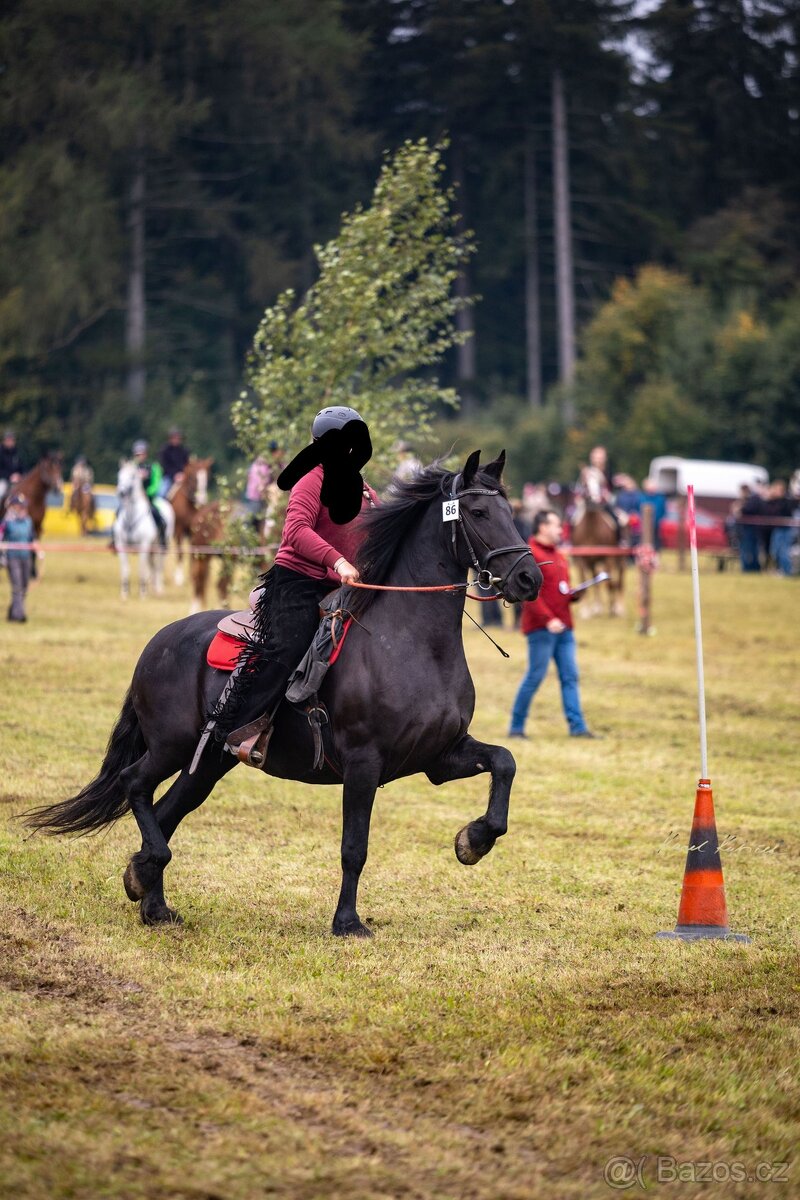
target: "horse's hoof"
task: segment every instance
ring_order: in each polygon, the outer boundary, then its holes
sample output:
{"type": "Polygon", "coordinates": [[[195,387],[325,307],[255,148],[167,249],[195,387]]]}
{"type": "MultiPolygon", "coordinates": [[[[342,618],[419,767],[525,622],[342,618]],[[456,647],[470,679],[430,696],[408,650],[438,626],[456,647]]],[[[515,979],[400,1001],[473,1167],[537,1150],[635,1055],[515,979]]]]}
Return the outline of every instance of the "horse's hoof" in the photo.
{"type": "Polygon", "coordinates": [[[140,907],[140,917],[143,924],[147,926],[164,925],[183,925],[183,918],[174,910],[163,903],[159,902],[148,906],[146,901],[143,901],[140,907]]]}
{"type": "Polygon", "coordinates": [[[130,901],[134,902],[142,900],[146,893],[146,890],[137,876],[132,859],[126,869],[123,876],[123,882],[126,894],[130,901]]]}
{"type": "Polygon", "coordinates": [[[357,918],[346,922],[338,922],[334,920],[332,930],[334,936],[343,937],[373,938],[374,933],[357,918]]]}
{"type": "Polygon", "coordinates": [[[454,846],[456,857],[463,865],[474,865],[488,853],[494,845],[495,839],[491,838],[482,843],[474,843],[469,834],[470,825],[462,828],[455,837],[454,846]]]}

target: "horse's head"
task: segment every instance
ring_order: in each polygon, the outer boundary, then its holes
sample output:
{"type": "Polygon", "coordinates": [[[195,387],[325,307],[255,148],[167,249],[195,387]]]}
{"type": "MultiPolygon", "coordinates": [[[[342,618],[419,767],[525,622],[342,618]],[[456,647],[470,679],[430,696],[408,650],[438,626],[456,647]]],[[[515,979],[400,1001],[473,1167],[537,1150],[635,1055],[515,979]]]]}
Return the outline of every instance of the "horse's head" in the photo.
{"type": "Polygon", "coordinates": [[[605,481],[601,471],[593,466],[583,468],[581,479],[585,495],[585,503],[587,508],[596,509],[604,505],[605,500],[604,489],[605,481]]]}
{"type": "Polygon", "coordinates": [[[38,469],[40,477],[47,490],[59,492],[63,490],[63,456],[57,452],[47,452],[39,462],[38,469]]]}
{"type": "Polygon", "coordinates": [[[129,500],[138,490],[142,490],[142,483],[138,465],[134,460],[122,460],[118,471],[116,491],[121,501],[129,500]]]}
{"type": "Polygon", "coordinates": [[[479,585],[487,589],[494,585],[509,602],[537,599],[542,582],[542,575],[530,549],[520,536],[514,524],[511,509],[500,480],[505,462],[505,450],[496,460],[480,468],[480,451],[475,451],[467,459],[463,469],[453,478],[449,499],[458,501],[458,515],[451,523],[450,541],[453,551],[461,565],[478,570],[479,585]]]}
{"type": "Polygon", "coordinates": [[[184,469],[183,488],[189,501],[200,507],[204,506],[208,501],[208,482],[210,470],[214,462],[213,457],[205,458],[199,458],[192,456],[184,469]]]}

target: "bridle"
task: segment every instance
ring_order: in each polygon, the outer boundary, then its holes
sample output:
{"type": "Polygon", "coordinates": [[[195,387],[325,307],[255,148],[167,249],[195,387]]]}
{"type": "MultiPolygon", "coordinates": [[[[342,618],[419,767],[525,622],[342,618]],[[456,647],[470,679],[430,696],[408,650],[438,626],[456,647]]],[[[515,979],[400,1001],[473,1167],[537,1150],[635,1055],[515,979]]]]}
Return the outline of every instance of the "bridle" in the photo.
{"type": "MultiPolygon", "coordinates": [[[[477,573],[477,585],[481,590],[488,591],[496,587],[502,594],[510,575],[525,557],[529,556],[535,561],[531,549],[526,545],[519,544],[495,549],[491,549],[472,525],[472,536],[481,543],[487,552],[481,565],[471,539],[467,524],[463,517],[461,507],[459,503],[458,516],[451,521],[451,545],[454,556],[457,560],[457,526],[461,530],[473,566],[477,573]],[[489,568],[492,559],[499,556],[516,552],[516,558],[503,576],[495,576],[489,568]]],[[[449,499],[458,500],[467,495],[497,496],[501,494],[500,489],[493,489],[476,486],[458,489],[458,485],[462,478],[462,473],[453,476],[449,499]]]]}

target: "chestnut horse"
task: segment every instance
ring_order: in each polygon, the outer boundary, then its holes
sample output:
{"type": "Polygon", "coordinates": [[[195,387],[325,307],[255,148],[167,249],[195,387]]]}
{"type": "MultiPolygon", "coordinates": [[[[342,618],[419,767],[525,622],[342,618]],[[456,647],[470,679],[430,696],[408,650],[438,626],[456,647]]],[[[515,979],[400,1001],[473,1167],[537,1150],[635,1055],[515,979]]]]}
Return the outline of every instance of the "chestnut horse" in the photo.
{"type": "MultiPolygon", "coordinates": [[[[609,577],[607,583],[609,616],[624,616],[624,601],[623,597],[625,562],[624,556],[617,554],[602,555],[602,547],[617,548],[620,542],[620,529],[603,503],[587,498],[584,502],[584,508],[573,524],[571,541],[574,548],[588,547],[599,548],[596,555],[575,555],[574,560],[578,571],[580,583],[586,582],[601,571],[606,571],[609,577]]],[[[602,607],[597,588],[593,597],[591,588],[580,609],[583,616],[590,617],[602,613],[602,607]]]]}
{"type": "Polygon", "coordinates": [[[77,515],[80,523],[81,533],[84,537],[89,533],[94,524],[95,510],[95,500],[90,486],[82,485],[77,488],[73,487],[70,498],[69,511],[77,515]]]}
{"type": "Polygon", "coordinates": [[[63,488],[63,459],[61,454],[56,452],[48,452],[40,460],[34,468],[9,487],[0,509],[0,515],[5,511],[5,507],[11,496],[22,494],[26,497],[28,505],[28,513],[33,522],[36,540],[40,536],[46,510],[46,498],[48,493],[52,491],[60,492],[63,488]]]}
{"type": "Polygon", "coordinates": [[[176,554],[176,565],[174,575],[174,581],[177,586],[182,586],[184,579],[183,560],[183,542],[190,539],[192,527],[199,511],[208,503],[208,483],[209,473],[214,461],[211,457],[202,459],[192,456],[180,476],[170,490],[167,497],[173,509],[175,516],[174,539],[176,554]]]}

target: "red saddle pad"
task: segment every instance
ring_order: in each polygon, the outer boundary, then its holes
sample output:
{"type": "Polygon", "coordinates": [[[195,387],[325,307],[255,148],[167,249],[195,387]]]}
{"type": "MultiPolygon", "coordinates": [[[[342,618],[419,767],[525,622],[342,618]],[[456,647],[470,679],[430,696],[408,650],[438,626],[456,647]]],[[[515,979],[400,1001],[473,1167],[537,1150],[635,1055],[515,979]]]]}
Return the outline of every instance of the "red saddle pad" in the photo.
{"type": "Polygon", "coordinates": [[[207,653],[207,661],[210,666],[218,669],[230,671],[235,667],[240,653],[245,644],[243,640],[218,631],[209,646],[207,653]]]}

